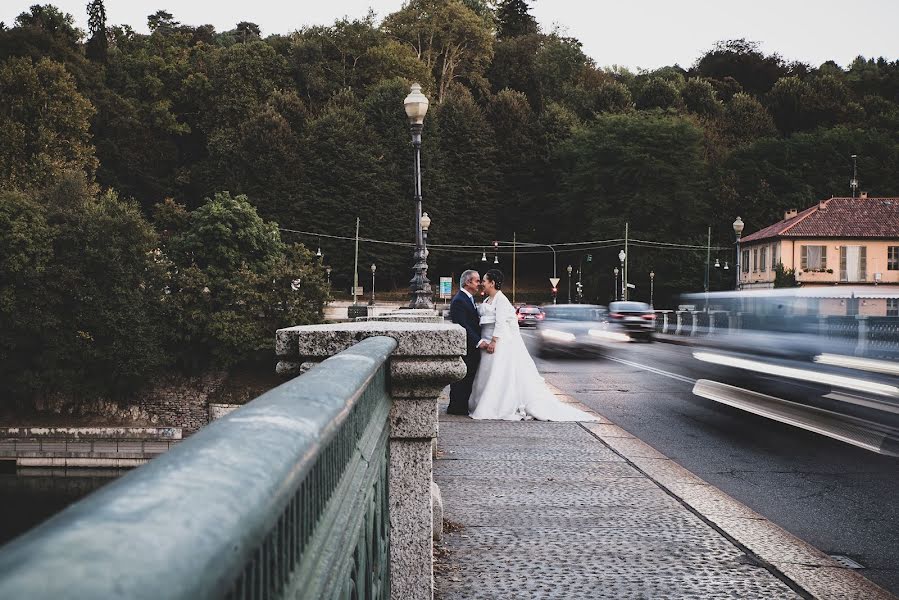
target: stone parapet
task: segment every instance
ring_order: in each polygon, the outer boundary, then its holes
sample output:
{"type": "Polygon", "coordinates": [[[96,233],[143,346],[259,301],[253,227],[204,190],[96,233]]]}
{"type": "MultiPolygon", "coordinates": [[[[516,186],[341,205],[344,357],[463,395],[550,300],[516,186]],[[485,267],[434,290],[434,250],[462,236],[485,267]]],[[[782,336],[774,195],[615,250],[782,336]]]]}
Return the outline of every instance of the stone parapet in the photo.
{"type": "MultiPolygon", "coordinates": [[[[432,446],[437,435],[438,419],[438,399],[445,386],[464,377],[466,368],[462,358],[466,351],[466,336],[463,327],[447,323],[432,311],[402,310],[395,313],[349,323],[293,327],[279,330],[276,335],[277,371],[283,374],[299,374],[312,365],[341,352],[368,337],[385,336],[395,339],[398,345],[389,358],[389,389],[392,401],[389,417],[389,514],[391,549],[391,599],[430,600],[433,596],[432,540],[442,521],[435,520],[435,495],[439,499],[439,490],[433,490],[433,465],[432,446]]],[[[436,518],[440,519],[439,504],[436,518]]]]}

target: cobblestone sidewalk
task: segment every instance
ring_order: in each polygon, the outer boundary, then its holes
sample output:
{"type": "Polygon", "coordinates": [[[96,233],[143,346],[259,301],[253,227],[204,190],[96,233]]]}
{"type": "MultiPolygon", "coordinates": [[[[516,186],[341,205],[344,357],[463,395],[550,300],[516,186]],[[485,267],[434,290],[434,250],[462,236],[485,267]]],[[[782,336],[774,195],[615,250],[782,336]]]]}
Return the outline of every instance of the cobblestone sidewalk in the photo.
{"type": "Polygon", "coordinates": [[[701,480],[605,419],[596,424],[479,421],[442,414],[434,474],[442,493],[448,530],[436,547],[435,581],[438,599],[535,598],[778,598],[892,598],[886,592],[795,538],[701,480]]]}

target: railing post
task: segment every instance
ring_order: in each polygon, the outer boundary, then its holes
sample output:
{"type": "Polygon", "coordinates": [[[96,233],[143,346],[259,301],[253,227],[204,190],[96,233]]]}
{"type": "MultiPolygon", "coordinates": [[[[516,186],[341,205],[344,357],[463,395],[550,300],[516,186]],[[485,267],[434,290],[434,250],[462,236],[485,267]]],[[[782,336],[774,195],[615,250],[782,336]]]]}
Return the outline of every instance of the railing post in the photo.
{"type": "Polygon", "coordinates": [[[404,321],[371,320],[362,322],[296,327],[279,330],[276,339],[276,351],[280,361],[276,370],[281,373],[299,373],[307,367],[349,347],[368,336],[389,336],[397,340],[397,347],[390,359],[389,384],[392,406],[390,411],[388,493],[390,536],[390,596],[395,599],[430,600],[434,593],[432,560],[433,514],[431,486],[433,474],[432,444],[437,435],[439,395],[446,385],[464,377],[465,332],[459,325],[446,324],[440,317],[424,315],[417,311],[404,311],[396,318],[404,321]]]}
{"type": "Polygon", "coordinates": [[[857,330],[857,340],[855,352],[856,356],[862,356],[867,353],[868,345],[868,318],[864,315],[857,315],[856,318],[858,323],[857,330]]]}

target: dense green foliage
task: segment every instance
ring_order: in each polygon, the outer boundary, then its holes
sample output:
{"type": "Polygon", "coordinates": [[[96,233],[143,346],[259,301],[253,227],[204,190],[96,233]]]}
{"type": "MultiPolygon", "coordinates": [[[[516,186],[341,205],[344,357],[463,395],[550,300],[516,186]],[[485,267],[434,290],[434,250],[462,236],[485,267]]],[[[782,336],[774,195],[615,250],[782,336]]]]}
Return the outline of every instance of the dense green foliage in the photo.
{"type": "MultiPolygon", "coordinates": [[[[857,154],[862,187],[875,195],[899,195],[899,61],[859,57],[851,65],[790,63],[746,40],[722,41],[687,68],[676,65],[645,73],[597,66],[604,57],[587,57],[577,39],[539,29],[526,0],[412,0],[378,24],[372,14],[266,37],[253,22],[240,22],[229,32],[181,23],[163,9],[147,17],[150,35],[108,23],[102,0],[89,0],[87,33],[51,5],[33,7],[0,32],[0,314],[4,318],[0,346],[4,385],[13,390],[36,390],[41,380],[62,391],[83,387],[85,380],[114,391],[173,364],[189,369],[241,360],[270,345],[273,327],[319,320],[324,297],[323,266],[331,264],[334,289],[347,289],[352,281],[353,243],[324,236],[352,237],[357,216],[363,238],[412,242],[411,149],[402,101],[415,80],[432,100],[425,122],[422,157],[424,208],[431,216],[431,278],[480,265],[481,249],[496,240],[549,243],[622,238],[626,222],[634,239],[703,246],[709,226],[721,260],[731,260],[731,222],[739,214],[753,231],[825,196],[847,194],[853,154],[857,154]],[[295,243],[323,248],[323,262],[295,243]]],[[[702,288],[705,250],[635,246],[631,248],[630,270],[638,298],[647,299],[649,270],[654,268],[656,304],[663,305],[674,292],[702,288]]],[[[559,262],[584,267],[587,299],[607,302],[619,243],[559,254],[559,262]]],[[[378,264],[379,289],[406,287],[411,257],[409,246],[361,242],[360,265],[378,264]]],[[[546,249],[519,257],[518,277],[543,282],[553,259],[546,249]]],[[[733,285],[719,277],[712,288],[733,285]]]]}

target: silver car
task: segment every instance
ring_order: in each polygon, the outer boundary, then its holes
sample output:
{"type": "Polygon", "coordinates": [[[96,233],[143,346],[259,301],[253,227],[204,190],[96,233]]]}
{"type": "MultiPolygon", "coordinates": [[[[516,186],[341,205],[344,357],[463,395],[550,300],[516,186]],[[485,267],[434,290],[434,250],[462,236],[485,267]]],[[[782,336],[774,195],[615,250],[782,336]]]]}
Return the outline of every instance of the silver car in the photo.
{"type": "Polygon", "coordinates": [[[544,356],[555,354],[582,355],[598,355],[604,346],[610,343],[617,343],[629,341],[629,337],[614,329],[608,321],[606,309],[602,306],[581,304],[544,305],[544,319],[537,324],[537,355],[544,356]]]}

